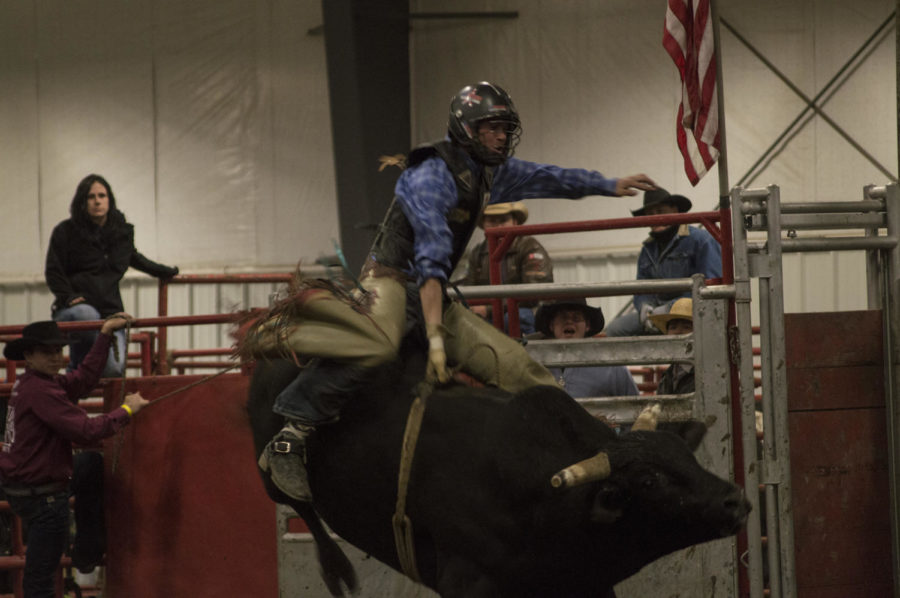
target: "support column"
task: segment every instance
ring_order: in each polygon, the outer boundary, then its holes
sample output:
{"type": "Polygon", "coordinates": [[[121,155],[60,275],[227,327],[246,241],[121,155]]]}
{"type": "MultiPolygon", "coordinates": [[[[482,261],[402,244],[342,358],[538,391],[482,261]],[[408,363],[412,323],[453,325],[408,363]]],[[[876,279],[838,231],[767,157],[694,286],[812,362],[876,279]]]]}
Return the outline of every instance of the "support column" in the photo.
{"type": "Polygon", "coordinates": [[[407,0],[322,0],[327,61],[338,210],[342,249],[354,274],[358,272],[381,220],[393,196],[393,188],[399,171],[393,168],[378,173],[378,156],[408,152],[410,145],[409,36],[409,12],[407,0]]]}

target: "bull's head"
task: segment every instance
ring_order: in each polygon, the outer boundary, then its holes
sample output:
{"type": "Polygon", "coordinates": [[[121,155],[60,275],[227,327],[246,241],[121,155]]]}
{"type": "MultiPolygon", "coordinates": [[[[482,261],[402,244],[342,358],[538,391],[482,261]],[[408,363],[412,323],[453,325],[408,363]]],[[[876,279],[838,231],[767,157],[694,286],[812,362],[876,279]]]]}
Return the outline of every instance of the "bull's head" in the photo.
{"type": "Polygon", "coordinates": [[[605,481],[597,486],[590,514],[591,521],[602,524],[613,524],[630,512],[644,522],[657,519],[661,525],[673,520],[691,522],[691,528],[682,533],[683,538],[672,537],[672,546],[679,545],[684,539],[692,536],[695,543],[735,533],[744,522],[749,511],[749,504],[739,488],[700,467],[691,454],[698,446],[706,431],[704,423],[693,421],[675,426],[675,434],[654,432],[659,414],[658,405],[641,413],[630,432],[598,454],[563,469],[552,477],[551,484],[557,488],[571,488],[592,482],[605,481]]]}
{"type": "MultiPolygon", "coordinates": [[[[556,488],[561,487],[572,487],[583,484],[604,479],[610,475],[611,471],[608,455],[604,452],[600,452],[596,455],[572,465],[556,473],[551,479],[551,485],[556,488]]],[[[661,411],[660,404],[654,404],[643,409],[636,419],[632,431],[646,430],[651,431],[656,429],[661,411]]]]}

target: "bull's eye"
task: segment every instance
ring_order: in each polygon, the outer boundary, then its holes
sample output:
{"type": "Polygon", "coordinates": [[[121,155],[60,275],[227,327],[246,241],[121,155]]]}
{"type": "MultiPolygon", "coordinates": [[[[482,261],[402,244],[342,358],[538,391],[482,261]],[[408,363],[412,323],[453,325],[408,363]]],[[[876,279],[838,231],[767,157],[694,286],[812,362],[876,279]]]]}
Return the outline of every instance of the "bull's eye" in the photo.
{"type": "Polygon", "coordinates": [[[648,489],[652,489],[662,485],[663,477],[659,472],[655,472],[644,476],[640,482],[643,488],[648,489]]]}

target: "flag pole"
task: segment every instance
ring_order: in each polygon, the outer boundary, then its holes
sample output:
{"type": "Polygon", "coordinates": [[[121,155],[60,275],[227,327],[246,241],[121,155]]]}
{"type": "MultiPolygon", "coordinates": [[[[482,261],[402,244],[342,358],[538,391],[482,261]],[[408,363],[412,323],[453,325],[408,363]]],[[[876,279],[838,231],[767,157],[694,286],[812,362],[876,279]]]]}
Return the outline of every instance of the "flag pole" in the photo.
{"type": "Polygon", "coordinates": [[[720,39],[718,4],[717,0],[710,0],[710,11],[712,19],[716,75],[716,86],[718,121],[718,130],[720,145],[719,149],[718,166],[719,190],[720,202],[727,201],[730,190],[729,186],[727,162],[726,125],[725,120],[723,81],[722,74],[722,61],[720,39]]]}

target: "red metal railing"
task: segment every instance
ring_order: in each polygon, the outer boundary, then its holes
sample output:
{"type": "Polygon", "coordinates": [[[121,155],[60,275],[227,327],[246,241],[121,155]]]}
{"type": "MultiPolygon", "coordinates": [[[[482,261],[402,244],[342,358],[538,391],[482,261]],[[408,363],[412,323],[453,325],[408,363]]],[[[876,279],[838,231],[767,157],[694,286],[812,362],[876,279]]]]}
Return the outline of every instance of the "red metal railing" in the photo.
{"type": "MultiPolygon", "coordinates": [[[[158,315],[164,317],[168,315],[168,289],[171,284],[223,284],[264,283],[285,283],[291,281],[292,273],[272,273],[270,274],[243,274],[221,275],[179,275],[167,280],[160,280],[158,292],[158,315]]],[[[168,373],[167,346],[167,325],[160,325],[157,332],[157,360],[161,373],[168,373]]]]}
{"type": "MultiPolygon", "coordinates": [[[[489,264],[489,272],[491,284],[499,284],[501,280],[501,266],[503,258],[516,237],[549,234],[640,228],[662,225],[701,223],[720,244],[722,249],[723,284],[733,284],[733,248],[730,222],[731,212],[729,207],[723,206],[716,211],[584,221],[525,225],[489,228],[484,231],[488,242],[489,264]],[[721,223],[721,230],[715,223],[721,223]]],[[[517,306],[519,300],[509,297],[506,301],[509,334],[516,337],[521,335],[517,306]]],[[[503,329],[502,299],[492,299],[493,313],[493,322],[496,327],[503,329]]]]}
{"type": "MultiPolygon", "coordinates": [[[[183,316],[138,318],[133,321],[131,328],[157,327],[161,330],[169,326],[230,323],[239,319],[242,314],[238,313],[218,314],[183,316]]],[[[141,343],[140,364],[143,374],[148,375],[152,372],[152,333],[135,333],[131,336],[138,335],[137,342],[141,343]]],[[[103,320],[92,320],[88,321],[68,322],[57,323],[63,332],[69,332],[91,330],[99,330],[103,324],[103,320]]],[[[16,378],[16,362],[7,359],[6,365],[7,379],[7,385],[0,385],[0,395],[9,388],[16,378]]],[[[20,336],[25,325],[0,326],[0,339],[20,336]]],[[[160,352],[158,364],[161,370],[165,361],[165,352],[160,352]]]]}

